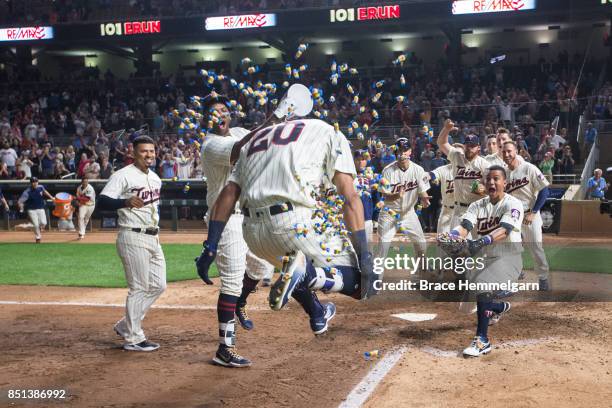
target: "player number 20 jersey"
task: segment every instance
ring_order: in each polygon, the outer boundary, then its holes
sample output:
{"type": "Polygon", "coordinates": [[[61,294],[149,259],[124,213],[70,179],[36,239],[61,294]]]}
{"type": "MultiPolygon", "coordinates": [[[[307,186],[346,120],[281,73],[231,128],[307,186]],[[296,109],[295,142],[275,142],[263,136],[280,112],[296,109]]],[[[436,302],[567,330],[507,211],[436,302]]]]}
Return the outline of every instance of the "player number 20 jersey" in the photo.
{"type": "Polygon", "coordinates": [[[333,127],[320,120],[314,119],[289,121],[262,129],[253,138],[249,143],[242,148],[239,159],[234,168],[229,180],[241,186],[240,202],[244,206],[254,208],[268,206],[289,201],[301,205],[313,208],[317,205],[313,194],[321,184],[331,181],[336,171],[356,176],[356,172],[348,142],[341,132],[336,132],[333,127]]]}

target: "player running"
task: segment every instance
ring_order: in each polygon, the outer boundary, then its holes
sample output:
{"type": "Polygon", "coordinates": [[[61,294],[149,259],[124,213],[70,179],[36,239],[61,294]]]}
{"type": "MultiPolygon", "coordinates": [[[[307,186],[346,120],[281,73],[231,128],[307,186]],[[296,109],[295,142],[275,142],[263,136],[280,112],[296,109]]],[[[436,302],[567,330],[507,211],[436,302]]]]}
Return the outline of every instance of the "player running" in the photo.
{"type": "Polygon", "coordinates": [[[79,204],[78,217],[79,239],[83,239],[85,235],[87,225],[94,211],[96,195],[94,188],[89,183],[88,177],[83,177],[79,186],[76,191],[76,197],[79,204]]]}
{"type": "Polygon", "coordinates": [[[45,211],[45,197],[49,199],[53,200],[53,196],[41,185],[39,185],[39,180],[35,177],[30,177],[30,187],[23,192],[18,201],[18,206],[20,213],[26,210],[29,218],[34,226],[35,240],[36,243],[40,243],[42,238],[42,232],[46,227],[47,223],[47,219],[45,211]]]}

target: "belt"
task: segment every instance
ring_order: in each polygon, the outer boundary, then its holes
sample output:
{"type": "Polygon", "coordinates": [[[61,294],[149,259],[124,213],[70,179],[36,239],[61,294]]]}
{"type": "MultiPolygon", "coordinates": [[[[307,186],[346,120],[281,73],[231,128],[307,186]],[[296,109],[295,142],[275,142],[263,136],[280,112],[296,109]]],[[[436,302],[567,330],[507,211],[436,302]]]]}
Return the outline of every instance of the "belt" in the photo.
{"type": "MultiPolygon", "coordinates": [[[[272,216],[287,212],[292,211],[294,207],[291,202],[284,202],[286,203],[271,206],[267,208],[268,212],[272,216]]],[[[251,211],[247,208],[243,208],[242,213],[247,217],[251,217],[251,211]]],[[[254,215],[258,216],[262,215],[261,211],[254,211],[254,215]]]]}
{"type": "Polygon", "coordinates": [[[524,212],[525,214],[530,213],[533,211],[531,209],[528,209],[524,210],[524,212]]]}
{"type": "Polygon", "coordinates": [[[149,235],[156,236],[159,232],[159,228],[131,228],[131,231],[138,233],[143,233],[149,235]]]}
{"type": "Polygon", "coordinates": [[[455,206],[456,205],[463,207],[469,207],[469,204],[462,203],[458,202],[455,202],[455,206]]]}
{"type": "Polygon", "coordinates": [[[454,206],[443,205],[444,208],[452,209],[451,210],[455,208],[454,206]]]}

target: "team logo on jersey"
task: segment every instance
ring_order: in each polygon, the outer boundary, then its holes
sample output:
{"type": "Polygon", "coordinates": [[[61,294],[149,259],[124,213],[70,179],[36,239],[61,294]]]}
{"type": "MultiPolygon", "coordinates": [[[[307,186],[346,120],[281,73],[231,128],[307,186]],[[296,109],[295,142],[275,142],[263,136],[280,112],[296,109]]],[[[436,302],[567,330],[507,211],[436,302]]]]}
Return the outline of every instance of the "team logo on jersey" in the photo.
{"type": "Polygon", "coordinates": [[[486,217],[482,218],[477,218],[477,230],[480,235],[484,235],[489,233],[493,231],[499,227],[501,219],[500,217],[486,217]]]}
{"type": "Polygon", "coordinates": [[[460,179],[466,179],[471,180],[478,179],[482,179],[482,172],[478,170],[471,170],[464,167],[459,166],[457,169],[457,173],[454,178],[455,180],[460,179]]]}
{"type": "Polygon", "coordinates": [[[529,184],[529,179],[528,181],[527,177],[525,177],[518,179],[514,179],[508,182],[506,186],[506,192],[509,193],[525,186],[529,184]]]}
{"type": "Polygon", "coordinates": [[[446,194],[453,194],[454,192],[454,180],[446,180],[446,194]]]}
{"type": "Polygon", "coordinates": [[[131,189],[131,193],[136,193],[136,196],[142,199],[145,205],[158,201],[159,201],[160,197],[160,189],[153,189],[151,190],[143,188],[135,188],[131,189]]]}
{"type": "Polygon", "coordinates": [[[418,182],[416,181],[406,181],[406,182],[393,185],[391,190],[391,194],[395,194],[399,193],[413,190],[417,188],[418,186],[418,182]]]}
{"type": "Polygon", "coordinates": [[[515,220],[518,220],[520,217],[520,211],[517,209],[512,209],[511,212],[511,218],[515,220]]]}

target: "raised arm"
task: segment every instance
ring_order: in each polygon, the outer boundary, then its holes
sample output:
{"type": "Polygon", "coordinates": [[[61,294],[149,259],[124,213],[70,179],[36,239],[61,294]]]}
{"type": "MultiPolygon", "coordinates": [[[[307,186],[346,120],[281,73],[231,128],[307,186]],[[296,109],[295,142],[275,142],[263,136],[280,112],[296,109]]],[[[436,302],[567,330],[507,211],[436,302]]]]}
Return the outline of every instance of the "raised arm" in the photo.
{"type": "Polygon", "coordinates": [[[443,128],[440,133],[437,139],[437,144],[440,149],[442,153],[448,156],[451,146],[448,140],[448,137],[451,131],[455,131],[459,129],[455,127],[454,123],[450,118],[445,120],[443,128]]]}

